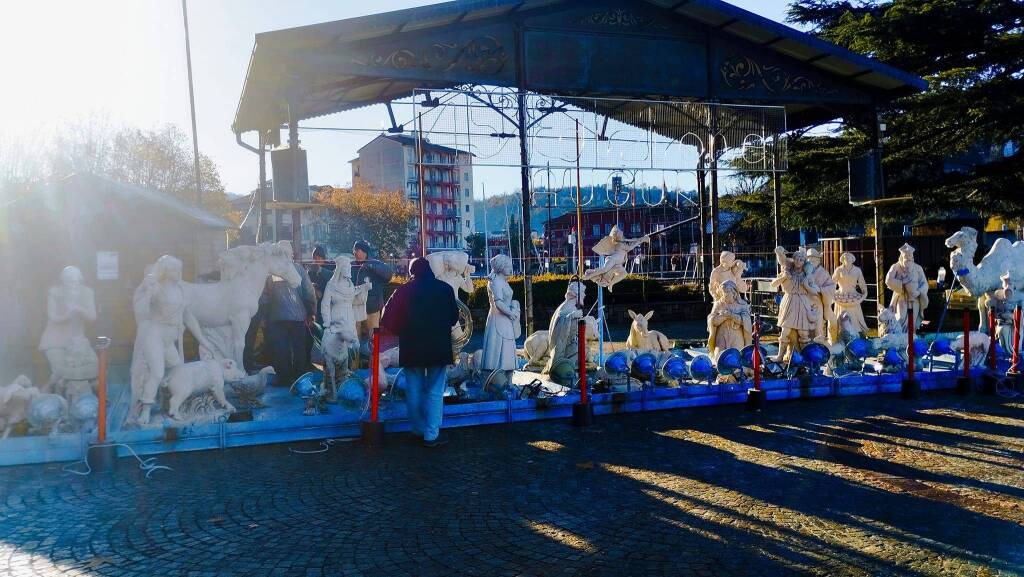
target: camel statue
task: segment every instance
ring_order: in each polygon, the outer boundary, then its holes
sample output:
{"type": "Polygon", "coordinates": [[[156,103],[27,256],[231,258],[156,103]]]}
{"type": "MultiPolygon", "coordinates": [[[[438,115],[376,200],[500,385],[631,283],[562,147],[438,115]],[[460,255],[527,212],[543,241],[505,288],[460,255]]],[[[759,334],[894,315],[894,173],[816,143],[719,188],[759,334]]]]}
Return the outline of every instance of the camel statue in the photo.
{"type": "MultiPolygon", "coordinates": [[[[1011,242],[1003,238],[997,239],[988,253],[975,266],[974,259],[978,246],[978,232],[970,227],[964,227],[945,240],[945,245],[953,250],[950,256],[950,268],[960,283],[972,297],[977,298],[980,317],[980,331],[986,331],[987,313],[982,296],[991,294],[1002,287],[1000,277],[1009,270],[1024,270],[1024,242],[1011,242]]],[[[1016,291],[1024,290],[1024,286],[1012,286],[1016,291]]]]}

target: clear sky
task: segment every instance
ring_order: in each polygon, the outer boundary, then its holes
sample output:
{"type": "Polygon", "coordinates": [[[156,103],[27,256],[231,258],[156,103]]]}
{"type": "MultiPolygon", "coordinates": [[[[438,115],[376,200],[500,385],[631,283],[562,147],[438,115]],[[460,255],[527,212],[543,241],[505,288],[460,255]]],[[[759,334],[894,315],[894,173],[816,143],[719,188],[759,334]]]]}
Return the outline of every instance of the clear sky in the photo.
{"type": "MultiPolygon", "coordinates": [[[[151,128],[170,123],[187,130],[190,124],[181,7],[180,0],[19,0],[5,3],[0,21],[0,52],[3,56],[0,110],[4,110],[3,137],[22,139],[30,147],[34,135],[55,129],[64,121],[99,114],[114,123],[151,128]]],[[[200,149],[214,159],[230,192],[248,192],[257,185],[257,163],[254,155],[238,147],[230,130],[256,33],[359,16],[432,3],[413,0],[375,0],[371,3],[349,0],[189,0],[189,14],[200,149]]],[[[367,136],[353,137],[331,132],[305,132],[299,137],[309,152],[310,183],[343,184],[350,180],[349,160],[367,136]]],[[[380,106],[315,120],[317,126],[383,126],[387,115],[380,106]]],[[[733,4],[782,22],[787,0],[733,0],[733,4]]]]}

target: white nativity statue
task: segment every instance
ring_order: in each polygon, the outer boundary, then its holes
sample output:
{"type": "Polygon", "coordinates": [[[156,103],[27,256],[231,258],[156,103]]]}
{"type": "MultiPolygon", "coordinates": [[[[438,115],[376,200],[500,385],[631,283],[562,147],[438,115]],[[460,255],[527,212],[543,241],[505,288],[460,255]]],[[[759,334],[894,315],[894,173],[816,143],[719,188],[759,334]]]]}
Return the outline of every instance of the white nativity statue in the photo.
{"type": "Polygon", "coordinates": [[[604,263],[600,266],[586,271],[581,278],[585,281],[589,280],[594,282],[599,286],[607,288],[611,292],[615,284],[628,276],[624,265],[628,257],[628,253],[643,243],[650,243],[650,237],[646,236],[635,239],[627,239],[617,225],[612,227],[610,233],[593,247],[595,253],[605,257],[604,263]]]}
{"type": "Polygon", "coordinates": [[[713,304],[712,309],[707,319],[707,329],[709,334],[708,347],[712,357],[716,362],[722,351],[732,348],[741,350],[752,342],[752,324],[749,305],[743,298],[737,286],[733,280],[727,280],[719,288],[719,295],[713,304]]]}
{"type": "Polygon", "coordinates": [[[292,261],[292,247],[290,242],[282,241],[277,243],[264,243],[253,246],[241,246],[230,249],[219,255],[221,281],[213,283],[196,283],[182,282],[185,298],[203,333],[206,343],[200,351],[202,358],[224,358],[234,360],[238,367],[243,367],[243,355],[245,339],[251,320],[259,308],[259,301],[268,276],[275,276],[283,279],[293,287],[297,287],[302,281],[292,261]]]}
{"type": "Polygon", "coordinates": [[[556,309],[549,323],[548,338],[548,359],[542,373],[550,375],[554,373],[563,371],[567,366],[576,367],[578,358],[578,321],[584,316],[580,304],[585,298],[585,285],[578,281],[569,282],[564,300],[556,309]]]}
{"type": "MultiPolygon", "coordinates": [[[[1024,271],[1024,242],[1019,241],[1012,243],[1004,238],[999,238],[994,241],[992,247],[979,263],[975,265],[974,260],[979,243],[977,231],[970,227],[964,227],[944,241],[947,247],[954,249],[950,256],[950,267],[957,279],[970,295],[978,299],[980,322],[979,330],[987,331],[987,317],[983,295],[990,294],[1002,287],[1001,276],[1008,271],[1024,271]]],[[[1014,279],[1013,289],[1020,291],[1024,290],[1024,274],[1017,274],[1014,279]]]]}
{"type": "Polygon", "coordinates": [[[85,334],[86,323],[95,322],[97,315],[93,290],[83,284],[83,276],[79,269],[73,266],[66,266],[60,274],[61,284],[50,288],[47,294],[47,323],[38,347],[48,359],[51,370],[50,384],[58,384],[70,387],[72,383],[84,383],[77,392],[71,391],[76,397],[78,393],[91,392],[91,382],[98,377],[98,359],[85,334]]]}
{"type": "Polygon", "coordinates": [[[905,331],[907,324],[908,311],[913,309],[914,317],[914,328],[918,330],[922,321],[922,312],[928,307],[928,281],[922,267],[914,262],[914,248],[908,244],[904,244],[899,250],[900,254],[899,260],[891,266],[885,277],[885,284],[893,293],[889,306],[894,312],[897,321],[905,331]]]}
{"type": "Polygon", "coordinates": [[[479,367],[489,372],[494,370],[511,371],[516,368],[516,339],[521,335],[520,314],[520,304],[512,298],[513,293],[507,279],[512,272],[512,259],[506,255],[495,255],[490,261],[491,272],[488,284],[488,294],[490,306],[488,313],[484,335],[482,354],[479,367]]]}
{"type": "Polygon", "coordinates": [[[848,315],[850,326],[858,337],[867,333],[868,329],[862,309],[862,303],[867,296],[867,285],[862,270],[854,264],[856,260],[855,255],[849,252],[845,252],[840,255],[840,264],[833,273],[832,278],[838,287],[834,300],[834,315],[838,320],[844,312],[848,315]]]}
{"type": "Polygon", "coordinates": [[[171,255],[163,255],[148,269],[143,281],[133,295],[133,305],[137,327],[131,365],[131,405],[128,418],[141,425],[148,425],[159,387],[170,369],[184,363],[183,339],[186,327],[200,346],[212,350],[202,333],[186,297],[182,279],[182,262],[171,255]]]}
{"type": "Polygon", "coordinates": [[[321,346],[324,357],[325,368],[328,378],[324,380],[326,401],[331,402],[335,399],[338,383],[348,377],[352,352],[360,347],[355,317],[355,301],[361,297],[365,309],[365,298],[372,286],[368,279],[363,285],[355,286],[352,280],[351,257],[343,255],[335,258],[335,270],[324,291],[321,303],[321,314],[324,325],[324,332],[321,346]],[[341,374],[337,372],[340,366],[341,374]]]}

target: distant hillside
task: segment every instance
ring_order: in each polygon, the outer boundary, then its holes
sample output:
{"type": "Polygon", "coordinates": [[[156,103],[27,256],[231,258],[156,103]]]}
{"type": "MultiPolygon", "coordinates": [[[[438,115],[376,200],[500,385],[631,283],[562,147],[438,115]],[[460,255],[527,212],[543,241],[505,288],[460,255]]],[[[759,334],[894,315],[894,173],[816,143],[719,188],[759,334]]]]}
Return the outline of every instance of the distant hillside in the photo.
{"type": "MultiPolygon", "coordinates": [[[[531,211],[531,228],[540,234],[548,217],[548,202],[552,205],[550,218],[556,218],[567,212],[575,211],[575,189],[557,189],[552,196],[546,193],[547,189],[539,188],[534,191],[535,205],[531,211]]],[[[494,196],[487,198],[486,219],[487,229],[492,232],[505,230],[508,214],[518,214],[522,201],[519,191],[494,196]]],[[[606,186],[600,185],[592,188],[586,186],[582,192],[584,210],[612,206],[606,186]],[[592,198],[588,205],[587,198],[592,198]]],[[[696,191],[669,190],[665,196],[667,202],[674,203],[678,202],[683,207],[696,199],[696,191]]],[[[661,200],[663,192],[660,187],[650,187],[645,191],[637,190],[635,201],[637,206],[644,204],[644,196],[650,204],[661,200]]],[[[485,222],[484,200],[476,199],[474,209],[476,230],[483,231],[485,222]]],[[[627,206],[633,206],[633,198],[623,193],[619,200],[627,206]]]]}

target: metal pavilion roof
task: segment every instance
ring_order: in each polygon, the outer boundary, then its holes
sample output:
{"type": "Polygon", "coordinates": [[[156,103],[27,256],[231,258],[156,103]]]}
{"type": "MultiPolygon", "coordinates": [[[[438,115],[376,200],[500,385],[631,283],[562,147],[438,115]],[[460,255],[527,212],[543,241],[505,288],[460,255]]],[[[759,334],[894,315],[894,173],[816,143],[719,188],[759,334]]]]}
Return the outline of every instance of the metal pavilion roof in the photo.
{"type": "Polygon", "coordinates": [[[719,0],[457,0],[445,3],[258,34],[233,126],[235,132],[275,128],[292,118],[301,120],[407,97],[417,88],[447,88],[472,84],[521,88],[545,94],[715,101],[742,104],[773,104],[786,106],[790,129],[834,118],[852,110],[925,89],[926,83],[920,78],[719,0]],[[600,77],[592,63],[600,63],[616,78],[600,77]]]}

